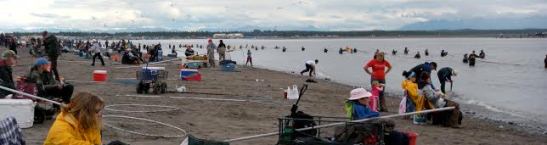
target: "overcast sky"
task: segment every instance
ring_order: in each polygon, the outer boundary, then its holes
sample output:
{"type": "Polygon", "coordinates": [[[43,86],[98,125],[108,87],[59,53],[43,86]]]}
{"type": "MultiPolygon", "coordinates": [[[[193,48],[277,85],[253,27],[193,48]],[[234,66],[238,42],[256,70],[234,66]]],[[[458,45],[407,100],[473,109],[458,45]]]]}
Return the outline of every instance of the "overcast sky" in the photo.
{"type": "MultiPolygon", "coordinates": [[[[19,29],[27,30],[40,29],[88,30],[115,30],[158,29],[191,31],[198,30],[219,30],[223,31],[260,29],[269,30],[395,30],[410,24],[437,21],[472,21],[477,19],[496,20],[513,19],[542,19],[547,18],[547,0],[267,0],[127,0],[0,0],[0,30],[19,29]]],[[[522,24],[523,28],[527,28],[527,24],[522,24]]]]}

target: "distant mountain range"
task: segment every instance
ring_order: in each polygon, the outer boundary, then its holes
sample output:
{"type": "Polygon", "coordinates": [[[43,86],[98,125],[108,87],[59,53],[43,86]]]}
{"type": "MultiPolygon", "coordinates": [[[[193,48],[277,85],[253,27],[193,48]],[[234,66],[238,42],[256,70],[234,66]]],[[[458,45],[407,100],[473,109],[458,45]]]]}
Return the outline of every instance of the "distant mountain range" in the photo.
{"type": "Polygon", "coordinates": [[[462,20],[435,20],[410,24],[404,26],[399,29],[401,30],[448,30],[471,29],[489,30],[514,29],[521,29],[536,28],[543,29],[547,28],[547,17],[529,17],[525,18],[495,18],[489,19],[485,18],[481,18],[462,20]]]}

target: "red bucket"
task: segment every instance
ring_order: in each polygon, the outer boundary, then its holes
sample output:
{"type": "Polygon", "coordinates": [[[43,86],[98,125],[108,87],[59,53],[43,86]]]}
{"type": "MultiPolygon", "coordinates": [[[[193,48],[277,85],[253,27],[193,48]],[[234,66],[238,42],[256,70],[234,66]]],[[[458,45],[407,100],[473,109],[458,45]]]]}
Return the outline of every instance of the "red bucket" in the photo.
{"type": "Polygon", "coordinates": [[[94,70],[93,73],[93,81],[96,81],[101,82],[106,81],[107,77],[107,71],[105,70],[94,70]]]}
{"type": "Polygon", "coordinates": [[[412,132],[410,131],[406,133],[408,137],[409,141],[409,145],[416,145],[417,143],[417,138],[418,134],[416,132],[412,132]]]}

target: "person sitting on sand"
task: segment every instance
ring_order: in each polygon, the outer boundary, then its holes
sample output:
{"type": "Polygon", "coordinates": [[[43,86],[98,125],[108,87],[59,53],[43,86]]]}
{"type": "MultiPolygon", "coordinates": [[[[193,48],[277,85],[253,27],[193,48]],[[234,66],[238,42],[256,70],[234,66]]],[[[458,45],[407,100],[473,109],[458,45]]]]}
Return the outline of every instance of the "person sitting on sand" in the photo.
{"type": "Polygon", "coordinates": [[[65,103],[69,102],[73,92],[74,88],[71,84],[65,83],[63,78],[56,79],[51,70],[51,64],[47,59],[43,58],[38,58],[35,62],[34,66],[32,67],[27,79],[28,82],[35,83],[38,91],[38,96],[49,97],[54,97],[60,99],[65,103]]]}
{"type": "MultiPolygon", "coordinates": [[[[407,98],[407,107],[406,112],[420,111],[424,110],[424,104],[425,100],[424,97],[419,94],[418,84],[416,84],[417,80],[416,75],[416,73],[412,72],[405,72],[407,71],[403,72],[403,76],[406,78],[402,83],[402,88],[404,91],[404,93],[407,98]]],[[[424,119],[426,118],[421,115],[414,115],[413,118],[413,123],[416,124],[423,124],[427,121],[424,119]]]]}
{"type": "Polygon", "coordinates": [[[347,117],[351,118],[351,120],[357,120],[369,118],[376,117],[380,116],[380,114],[370,109],[368,106],[370,100],[368,99],[373,95],[365,89],[363,88],[356,88],[351,91],[350,94],[348,101],[346,101],[344,109],[345,109],[347,117]]]}
{"type": "Polygon", "coordinates": [[[66,107],[62,108],[61,113],[57,117],[52,125],[44,142],[44,145],[66,145],[70,144],[89,145],[102,145],[101,133],[102,123],[102,113],[105,103],[102,98],[87,92],[78,92],[66,107]]]}
{"type": "Polygon", "coordinates": [[[139,58],[132,53],[130,49],[126,49],[123,53],[122,60],[122,64],[139,64],[139,58]]]}
{"type": "Polygon", "coordinates": [[[316,58],[315,61],[311,60],[309,60],[305,62],[305,66],[306,68],[302,71],[300,73],[302,76],[305,72],[309,72],[309,76],[312,77],[316,75],[316,66],[318,62],[318,61],[316,58]]]}
{"type": "Polygon", "coordinates": [[[427,101],[427,103],[426,103],[431,109],[449,107],[455,107],[455,109],[447,111],[439,112],[430,114],[432,115],[433,124],[435,125],[439,124],[444,126],[447,127],[451,127],[458,128],[461,124],[462,117],[463,117],[461,112],[459,109],[459,104],[453,101],[446,99],[446,95],[438,90],[435,90],[431,84],[431,79],[429,76],[425,75],[420,79],[423,79],[426,84],[422,90],[423,94],[427,101]]]}
{"type": "MultiPolygon", "coordinates": [[[[6,50],[2,53],[0,63],[0,85],[11,89],[16,89],[12,73],[12,68],[16,63],[17,56],[14,51],[10,50],[6,50]]],[[[13,93],[2,89],[0,91],[0,98],[4,98],[9,95],[13,95],[13,93]]]]}
{"type": "Polygon", "coordinates": [[[185,55],[187,57],[195,55],[195,51],[193,50],[191,46],[186,46],[185,55]]]}

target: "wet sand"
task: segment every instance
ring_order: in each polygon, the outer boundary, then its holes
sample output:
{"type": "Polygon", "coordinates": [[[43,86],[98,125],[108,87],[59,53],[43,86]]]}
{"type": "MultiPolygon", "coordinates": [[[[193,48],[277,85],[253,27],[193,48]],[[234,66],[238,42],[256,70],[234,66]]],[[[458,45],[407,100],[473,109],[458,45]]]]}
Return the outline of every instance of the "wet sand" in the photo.
{"type": "MultiPolygon", "coordinates": [[[[197,137],[220,140],[277,131],[277,118],[284,116],[289,114],[292,102],[283,98],[283,89],[292,84],[301,85],[307,78],[300,76],[270,70],[239,67],[239,72],[224,72],[217,68],[211,68],[199,69],[203,76],[203,80],[199,82],[192,82],[180,81],[178,71],[180,61],[173,61],[156,65],[165,67],[169,72],[168,84],[170,93],[159,95],[136,95],[136,89],[135,71],[139,68],[131,68],[115,69],[127,66],[107,61],[107,67],[101,67],[99,62],[94,68],[90,66],[91,60],[80,58],[71,54],[64,54],[60,57],[59,66],[60,74],[70,83],[75,84],[75,91],[88,91],[103,97],[108,105],[123,104],[140,104],[173,106],[179,109],[175,111],[147,113],[128,113],[105,110],[103,115],[122,115],[150,119],[174,125],[197,137]],[[107,82],[101,83],[92,82],[92,71],[98,69],[108,70],[109,77],[107,82]],[[189,91],[194,93],[174,93],[174,87],[185,85],[189,91]],[[217,100],[204,100],[207,98],[217,98],[217,100]]],[[[484,145],[547,144],[547,139],[546,135],[531,134],[517,130],[507,124],[473,118],[466,114],[464,118],[462,128],[457,129],[428,125],[413,125],[410,120],[399,118],[394,118],[397,130],[406,131],[413,131],[418,133],[418,144],[438,145],[449,144],[477,144],[484,145]]],[[[318,83],[310,84],[309,88],[300,103],[300,110],[312,115],[341,117],[345,115],[343,109],[344,100],[348,97],[351,86],[318,79],[318,83]]],[[[149,137],[122,132],[109,127],[103,127],[103,144],[113,140],[118,140],[135,145],[147,145],[154,144],[161,145],[180,144],[183,138],[173,138],[149,137]]],[[[141,121],[116,118],[104,118],[103,122],[122,128],[143,133],[175,136],[180,134],[177,130],[159,125],[141,121]]],[[[52,119],[42,124],[36,124],[31,128],[23,129],[25,138],[29,145],[42,144],[52,123],[52,119]]],[[[26,75],[35,58],[29,57],[27,49],[19,49],[20,57],[18,64],[14,69],[14,76],[26,75]]],[[[268,145],[277,143],[277,136],[232,143],[250,145],[268,145]]],[[[392,114],[397,110],[400,99],[396,97],[388,97],[387,101],[390,112],[381,115],[392,114]]],[[[157,108],[118,106],[111,109],[142,110],[152,110],[157,108]]]]}

